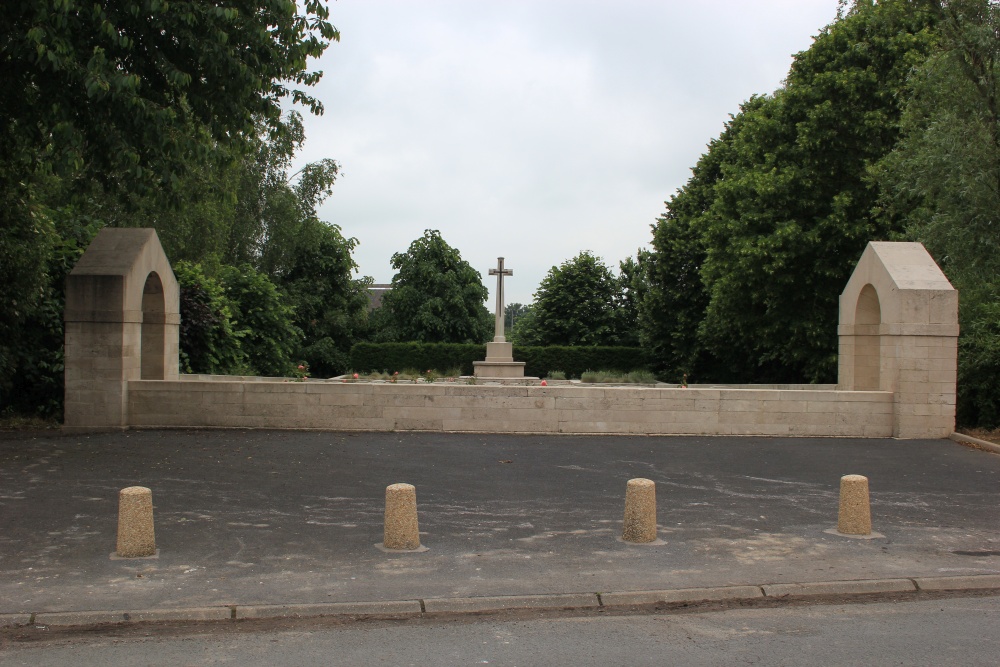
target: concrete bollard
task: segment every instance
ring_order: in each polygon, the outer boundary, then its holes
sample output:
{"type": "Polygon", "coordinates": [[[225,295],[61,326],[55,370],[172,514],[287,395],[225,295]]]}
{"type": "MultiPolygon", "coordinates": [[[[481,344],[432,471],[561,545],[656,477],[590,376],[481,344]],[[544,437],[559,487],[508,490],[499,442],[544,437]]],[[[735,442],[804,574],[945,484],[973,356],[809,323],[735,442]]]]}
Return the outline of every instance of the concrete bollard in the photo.
{"type": "Polygon", "coordinates": [[[625,509],[622,539],[627,542],[638,543],[648,543],[653,542],[657,540],[655,484],[652,480],[641,478],[635,478],[627,481],[625,509]]]}
{"type": "Polygon", "coordinates": [[[870,535],[872,531],[871,521],[868,478],[860,475],[846,475],[841,478],[838,520],[838,532],[847,535],[870,535]]]}
{"type": "Polygon", "coordinates": [[[399,483],[386,486],[384,525],[384,548],[394,550],[415,550],[420,548],[420,544],[416,503],[415,487],[411,484],[399,483]]]}
{"type": "Polygon", "coordinates": [[[121,558],[152,557],[156,552],[153,516],[153,508],[150,488],[134,486],[121,489],[119,496],[119,510],[116,555],[121,558]]]}

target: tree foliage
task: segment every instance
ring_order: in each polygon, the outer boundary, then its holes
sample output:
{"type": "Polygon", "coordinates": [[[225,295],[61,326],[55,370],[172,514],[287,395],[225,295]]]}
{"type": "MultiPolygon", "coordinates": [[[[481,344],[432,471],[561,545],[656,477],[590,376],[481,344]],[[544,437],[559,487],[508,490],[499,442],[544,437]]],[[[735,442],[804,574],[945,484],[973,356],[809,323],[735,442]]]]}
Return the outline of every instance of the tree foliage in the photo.
{"type": "Polygon", "coordinates": [[[304,334],[303,343],[296,356],[307,362],[316,377],[330,377],[349,370],[349,353],[352,345],[366,336],[368,331],[367,307],[368,303],[367,286],[372,283],[369,277],[359,279],[354,277],[357,268],[352,255],[358,239],[344,237],[339,227],[321,222],[313,217],[311,223],[301,226],[296,241],[296,247],[286,271],[281,275],[281,282],[288,294],[294,310],[294,321],[304,334]]]}
{"type": "Polygon", "coordinates": [[[531,308],[516,324],[512,333],[512,341],[520,346],[573,345],[619,345],[627,335],[621,328],[629,318],[619,313],[624,303],[623,284],[600,259],[589,251],[583,251],[577,256],[551,268],[534,294],[535,300],[531,308]]]}
{"type": "Polygon", "coordinates": [[[911,77],[913,91],[907,101],[902,124],[904,135],[895,150],[873,170],[883,190],[882,203],[890,213],[905,220],[907,235],[924,243],[961,294],[958,421],[966,425],[1000,426],[1000,252],[1000,117],[1000,5],[988,0],[951,0],[928,4],[937,17],[942,46],[911,77]]]}
{"type": "Polygon", "coordinates": [[[935,46],[934,16],[903,0],[887,0],[877,3],[859,3],[818,35],[811,48],[796,55],[785,85],[772,95],[751,99],[710,147],[688,184],[668,204],[668,211],[654,227],[654,249],[650,264],[650,288],[643,305],[643,335],[663,354],[657,365],[673,372],[688,370],[701,379],[737,381],[830,381],[835,376],[837,297],[868,240],[890,237],[901,225],[889,216],[874,213],[878,192],[867,170],[893,148],[899,135],[900,100],[906,96],[908,74],[935,46]]]}
{"type": "Polygon", "coordinates": [[[293,356],[298,350],[303,333],[293,322],[295,311],[286,295],[262,273],[247,264],[236,266],[223,266],[217,275],[227,298],[232,321],[242,354],[251,374],[266,376],[286,376],[291,374],[293,369],[293,356]]]}
{"type": "Polygon", "coordinates": [[[180,289],[180,363],[182,373],[237,374],[249,373],[246,355],[240,344],[241,333],[234,328],[232,306],[220,282],[204,273],[200,265],[183,261],[172,264],[180,289]]]}
{"type": "MultiPolygon", "coordinates": [[[[738,133],[743,117],[741,113],[730,121],[719,138],[711,141],[708,150],[694,167],[692,177],[666,204],[667,210],[653,226],[652,250],[640,256],[646,280],[646,290],[639,302],[639,327],[641,344],[651,351],[655,371],[665,377],[679,379],[685,374],[694,375],[695,369],[709,377],[723,374],[713,372],[713,359],[699,338],[699,330],[710,300],[701,275],[706,253],[704,230],[709,223],[709,211],[714,199],[714,186],[722,177],[721,166],[726,160],[732,137],[738,133]]],[[[742,106],[745,112],[762,103],[762,98],[755,98],[742,106]]]]}
{"type": "Polygon", "coordinates": [[[58,415],[61,410],[62,402],[65,283],[66,277],[97,232],[99,223],[65,208],[51,212],[52,235],[40,247],[37,257],[41,263],[37,268],[42,281],[33,300],[24,304],[19,317],[14,321],[0,319],[0,410],[9,409],[25,414],[58,415]]]}
{"type": "Polygon", "coordinates": [[[87,169],[107,180],[113,177],[167,180],[195,154],[211,152],[216,146],[228,146],[254,135],[254,123],[262,121],[275,131],[281,131],[281,102],[287,98],[321,114],[323,106],[302,88],[316,84],[322,73],[307,70],[306,59],[320,56],[338,33],[328,21],[328,10],[320,0],[305,0],[302,15],[293,0],[229,0],[217,4],[189,0],[116,0],[92,4],[82,0],[8,0],[2,4],[3,38],[0,56],[3,90],[19,93],[4,95],[0,105],[5,153],[22,159],[41,155],[58,168],[87,169]]]}
{"type": "Polygon", "coordinates": [[[517,320],[528,312],[530,306],[515,302],[504,305],[504,318],[505,336],[508,335],[517,320]]]}
{"type": "Polygon", "coordinates": [[[413,241],[406,252],[393,254],[390,265],[397,271],[392,280],[392,288],[383,298],[379,316],[373,323],[383,329],[381,340],[460,343],[482,343],[492,337],[494,322],[484,304],[489,294],[479,272],[461,258],[460,252],[446,243],[438,230],[426,230],[422,237],[413,241]]]}
{"type": "Polygon", "coordinates": [[[319,0],[231,0],[213,5],[188,1],[118,0],[90,5],[77,0],[11,1],[0,8],[0,83],[24,93],[0,98],[0,192],[7,204],[0,215],[0,279],[6,279],[0,302],[0,408],[21,407],[9,400],[21,379],[45,375],[42,392],[57,409],[61,392],[61,291],[64,272],[49,267],[71,247],[78,257],[89,239],[73,230],[84,226],[91,235],[102,225],[155,227],[182,285],[182,366],[191,372],[283,374],[302,358],[329,374],[345,370],[347,350],[365,332],[364,279],[357,280],[351,253],[358,242],[318,219],[317,208],[330,193],[340,166],[331,159],[317,161],[290,175],[292,159],[305,140],[301,116],[280,111],[289,100],[321,114],[323,105],[305,91],[321,77],[306,64],[339,37],[319,0]]]}

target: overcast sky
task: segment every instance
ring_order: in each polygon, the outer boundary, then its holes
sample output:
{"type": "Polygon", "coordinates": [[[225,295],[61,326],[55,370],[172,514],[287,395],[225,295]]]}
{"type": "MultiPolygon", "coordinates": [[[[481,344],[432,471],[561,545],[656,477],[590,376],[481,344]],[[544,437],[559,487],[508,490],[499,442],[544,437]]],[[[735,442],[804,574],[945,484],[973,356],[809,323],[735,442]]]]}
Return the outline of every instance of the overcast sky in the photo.
{"type": "Polygon", "coordinates": [[[493,299],[496,280],[485,275],[501,255],[515,275],[505,280],[506,301],[528,303],[549,268],[589,249],[617,271],[617,262],[650,243],[650,226],[664,210],[664,202],[690,177],[690,170],[729,117],[751,95],[772,92],[785,79],[793,54],[809,47],[814,36],[837,15],[837,0],[699,0],[533,1],[339,0],[330,4],[332,21],[342,34],[317,64],[326,74],[314,91],[327,108],[323,117],[306,117],[307,142],[296,165],[328,157],[341,162],[343,174],[319,215],[361,242],[354,255],[362,273],[383,284],[392,281],[390,257],[433,228],[482,274],[493,299]]]}

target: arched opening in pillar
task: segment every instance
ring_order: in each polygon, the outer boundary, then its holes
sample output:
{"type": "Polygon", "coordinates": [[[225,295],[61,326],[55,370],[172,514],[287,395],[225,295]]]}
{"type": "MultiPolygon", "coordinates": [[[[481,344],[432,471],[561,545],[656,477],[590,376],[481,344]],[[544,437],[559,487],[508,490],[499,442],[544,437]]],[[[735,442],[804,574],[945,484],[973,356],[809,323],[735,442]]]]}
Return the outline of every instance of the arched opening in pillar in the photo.
{"type": "Polygon", "coordinates": [[[161,380],[165,379],[165,304],[163,288],[159,275],[155,272],[151,272],[147,278],[143,289],[142,306],[141,343],[141,379],[161,380]]]}
{"type": "Polygon", "coordinates": [[[879,326],[881,322],[881,309],[877,292],[871,284],[866,284],[860,292],[856,308],[855,317],[854,387],[855,390],[863,390],[876,391],[880,389],[880,343],[879,326]]]}

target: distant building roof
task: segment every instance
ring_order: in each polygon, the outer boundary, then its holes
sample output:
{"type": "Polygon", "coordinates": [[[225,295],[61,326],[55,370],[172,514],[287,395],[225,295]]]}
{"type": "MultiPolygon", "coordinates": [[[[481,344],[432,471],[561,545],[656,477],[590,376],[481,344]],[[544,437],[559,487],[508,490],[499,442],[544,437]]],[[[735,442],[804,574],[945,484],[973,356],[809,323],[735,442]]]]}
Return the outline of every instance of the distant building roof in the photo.
{"type": "Polygon", "coordinates": [[[381,305],[383,296],[390,291],[392,287],[391,284],[373,284],[368,287],[369,297],[369,312],[382,306],[381,305]]]}

